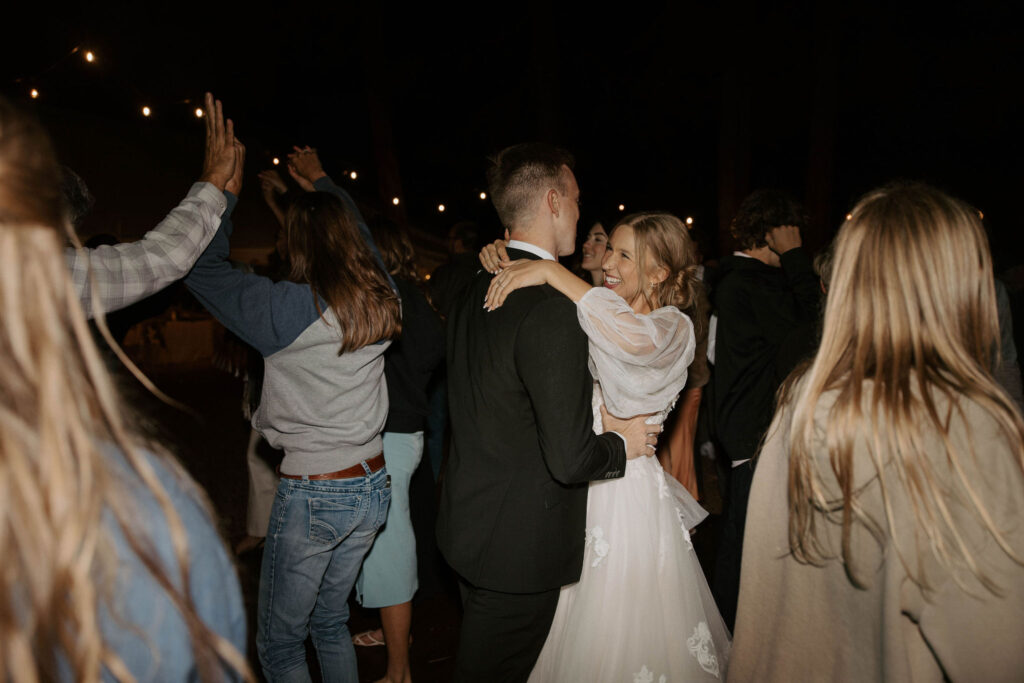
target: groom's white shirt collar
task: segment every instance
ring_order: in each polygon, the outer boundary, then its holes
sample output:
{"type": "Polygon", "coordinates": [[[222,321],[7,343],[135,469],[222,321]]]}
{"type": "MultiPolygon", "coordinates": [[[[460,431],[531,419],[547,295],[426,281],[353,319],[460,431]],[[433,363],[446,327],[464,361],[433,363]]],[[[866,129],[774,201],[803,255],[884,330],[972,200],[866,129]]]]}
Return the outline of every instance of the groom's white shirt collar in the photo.
{"type": "Polygon", "coordinates": [[[545,250],[533,244],[518,240],[510,240],[507,245],[507,248],[511,248],[529,252],[545,260],[556,261],[555,257],[545,250]]]}

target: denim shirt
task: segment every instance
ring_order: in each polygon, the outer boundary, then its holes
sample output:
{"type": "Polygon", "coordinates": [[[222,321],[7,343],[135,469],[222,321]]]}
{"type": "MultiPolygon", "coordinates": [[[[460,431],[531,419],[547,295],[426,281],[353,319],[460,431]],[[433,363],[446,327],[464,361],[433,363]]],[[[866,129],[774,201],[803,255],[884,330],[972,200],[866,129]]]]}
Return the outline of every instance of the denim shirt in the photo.
{"type": "MultiPolygon", "coordinates": [[[[111,606],[101,601],[100,625],[106,643],[121,659],[138,681],[178,681],[198,679],[189,633],[180,613],[131,549],[111,513],[107,512],[104,517],[110,531],[118,563],[111,606]]],[[[215,525],[191,493],[194,482],[181,480],[152,453],[141,451],[156,471],[187,534],[191,597],[198,615],[211,630],[228,641],[244,656],[246,649],[246,619],[236,571],[215,525]]],[[[132,495],[132,530],[143,543],[151,544],[157,558],[172,583],[180,587],[181,581],[167,523],[158,503],[136,474],[128,468],[120,452],[110,448],[108,452],[114,475],[120,478],[125,495],[132,495]]],[[[238,674],[225,667],[228,680],[238,679],[238,674]]],[[[106,670],[103,679],[114,680],[106,670]]]]}

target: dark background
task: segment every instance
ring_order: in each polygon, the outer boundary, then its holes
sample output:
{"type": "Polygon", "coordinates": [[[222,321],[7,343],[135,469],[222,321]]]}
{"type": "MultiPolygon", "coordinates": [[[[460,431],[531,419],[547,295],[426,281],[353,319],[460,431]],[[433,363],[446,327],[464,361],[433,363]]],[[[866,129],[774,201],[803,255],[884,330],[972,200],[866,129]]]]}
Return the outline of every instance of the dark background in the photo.
{"type": "Polygon", "coordinates": [[[275,10],[140,4],[39,10],[40,20],[8,25],[0,77],[3,92],[37,109],[57,141],[59,153],[92,187],[100,202],[82,232],[109,231],[127,239],[142,233],[183,195],[200,166],[202,125],[191,113],[207,88],[222,99],[248,149],[246,188],[237,215],[236,247],[271,247],[274,223],[259,198],[255,174],[295,144],[318,146],[328,172],[359,171],[359,180],[344,182],[362,200],[415,227],[423,249],[441,251],[446,228],[461,218],[478,220],[496,233],[498,224],[489,203],[480,200],[486,156],[508,144],[535,139],[557,142],[575,153],[584,203],[583,234],[592,218],[614,219],[619,210],[663,209],[694,217],[709,255],[728,248],[725,229],[738,201],[756,186],[782,187],[806,202],[814,222],[806,238],[812,248],[826,243],[860,193],[894,178],[926,179],[985,212],[1001,270],[1017,263],[1018,198],[1024,171],[1021,161],[1022,67],[1019,30],[1011,3],[908,6],[856,3],[829,9],[817,3],[765,3],[736,0],[722,3],[617,3],[616,11],[536,2],[460,5],[359,3],[281,6],[275,10]],[[98,61],[87,65],[73,47],[94,50],[98,61]],[[138,113],[144,103],[155,111],[148,120],[138,113]],[[42,93],[36,101],[25,95],[32,86],[42,93]]]}

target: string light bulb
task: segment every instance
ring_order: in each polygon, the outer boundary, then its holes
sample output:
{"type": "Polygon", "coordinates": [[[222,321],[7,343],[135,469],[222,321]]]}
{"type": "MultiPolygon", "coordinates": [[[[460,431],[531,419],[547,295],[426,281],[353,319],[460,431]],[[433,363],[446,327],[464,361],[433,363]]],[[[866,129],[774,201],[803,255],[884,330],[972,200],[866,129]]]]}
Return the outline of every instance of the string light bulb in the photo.
{"type": "Polygon", "coordinates": [[[437,206],[439,212],[443,213],[446,209],[445,205],[442,203],[437,206]]]}
{"type": "Polygon", "coordinates": [[[275,165],[275,166],[280,164],[280,160],[278,157],[274,157],[272,160],[272,164],[275,165]]]}
{"type": "Polygon", "coordinates": [[[485,192],[481,192],[479,193],[479,197],[481,200],[485,200],[487,197],[487,193],[485,192]]]}
{"type": "Polygon", "coordinates": [[[623,204],[619,204],[618,206],[618,210],[622,213],[625,209],[625,205],[623,204]]]}
{"type": "Polygon", "coordinates": [[[852,213],[848,213],[846,216],[846,220],[851,220],[852,218],[852,213]]]}
{"type": "Polygon", "coordinates": [[[204,116],[204,112],[202,108],[197,107],[194,111],[194,113],[197,118],[201,118],[204,116]]]}
{"type": "Polygon", "coordinates": [[[398,206],[400,202],[400,199],[397,197],[393,197],[392,199],[392,203],[393,205],[398,206]]]}
{"type": "Polygon", "coordinates": [[[355,171],[351,171],[349,174],[350,179],[352,180],[356,180],[359,174],[355,171]]]}
{"type": "Polygon", "coordinates": [[[143,106],[141,112],[144,117],[148,117],[151,115],[152,111],[150,107],[148,106],[143,106]]]}
{"type": "Polygon", "coordinates": [[[30,96],[33,100],[38,98],[40,93],[37,89],[33,88],[30,92],[30,96]]]}
{"type": "Polygon", "coordinates": [[[96,57],[92,51],[86,51],[84,56],[85,60],[89,63],[91,63],[95,62],[96,57]]]}
{"type": "Polygon", "coordinates": [[[688,217],[685,219],[685,223],[688,225],[692,225],[694,221],[692,217],[688,217]]]}
{"type": "Polygon", "coordinates": [[[980,210],[978,211],[979,219],[984,219],[984,213],[980,210]]]}

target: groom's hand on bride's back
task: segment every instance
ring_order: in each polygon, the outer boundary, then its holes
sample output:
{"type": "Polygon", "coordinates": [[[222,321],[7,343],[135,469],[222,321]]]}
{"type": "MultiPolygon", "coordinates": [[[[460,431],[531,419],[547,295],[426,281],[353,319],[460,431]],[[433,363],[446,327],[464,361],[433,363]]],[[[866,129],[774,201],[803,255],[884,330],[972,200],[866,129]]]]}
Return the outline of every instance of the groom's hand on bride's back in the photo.
{"type": "Polygon", "coordinates": [[[601,406],[602,421],[606,432],[613,431],[624,437],[626,444],[626,455],[627,459],[654,455],[658,436],[663,428],[661,424],[647,424],[646,419],[651,415],[641,415],[626,419],[617,418],[609,413],[604,406],[601,406]]]}

